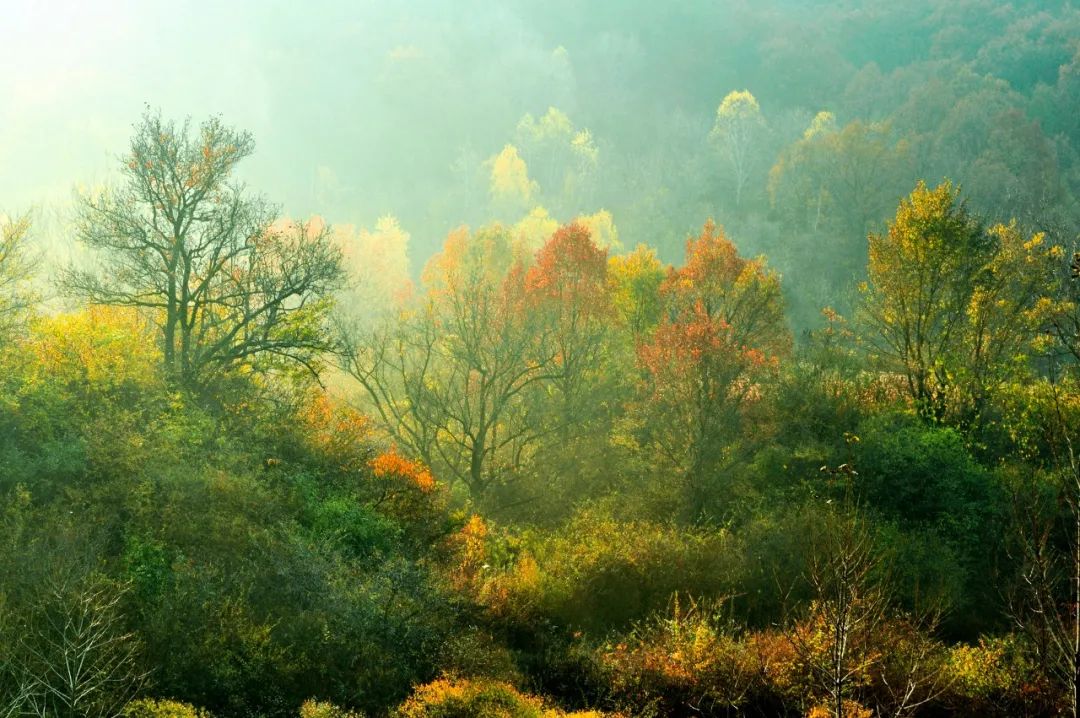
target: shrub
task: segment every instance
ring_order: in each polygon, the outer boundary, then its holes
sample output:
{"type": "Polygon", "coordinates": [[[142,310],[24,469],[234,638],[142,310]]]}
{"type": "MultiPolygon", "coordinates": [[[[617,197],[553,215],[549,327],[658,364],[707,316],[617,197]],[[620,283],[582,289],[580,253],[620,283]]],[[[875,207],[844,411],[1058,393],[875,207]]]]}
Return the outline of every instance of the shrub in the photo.
{"type": "Polygon", "coordinates": [[[707,598],[730,594],[734,585],[738,555],[732,537],[724,530],[678,528],[651,522],[623,522],[586,510],[559,531],[533,541],[508,571],[494,575],[483,587],[481,599],[497,617],[529,625],[547,623],[598,633],[624,628],[658,610],[662,610],[675,592],[707,598]]]}
{"type": "Polygon", "coordinates": [[[949,651],[948,664],[949,689],[940,699],[955,715],[968,716],[1057,715],[1064,710],[1063,692],[1054,688],[1039,671],[1031,647],[1014,635],[990,638],[983,637],[974,645],[956,645],[949,651]]]}
{"type": "Polygon", "coordinates": [[[739,708],[759,682],[761,666],[751,647],[728,630],[718,613],[701,604],[674,596],[668,615],[655,617],[639,625],[625,639],[608,642],[597,651],[595,661],[618,706],[636,715],[653,710],[659,715],[675,715],[687,706],[693,706],[696,711],[711,714],[739,708]]]}
{"type": "Polygon", "coordinates": [[[339,707],[329,702],[321,702],[310,699],[302,704],[299,714],[300,718],[364,718],[362,713],[350,711],[339,707]]]}
{"type": "MultiPolygon", "coordinates": [[[[864,707],[855,701],[845,700],[843,703],[843,718],[873,718],[873,711],[864,707]]],[[[814,707],[806,714],[806,718],[835,718],[835,712],[831,706],[819,705],[814,707]]]]}
{"type": "Polygon", "coordinates": [[[482,676],[489,678],[513,682],[520,678],[520,674],[510,651],[487,632],[475,627],[467,627],[448,638],[441,648],[438,663],[441,670],[454,675],[464,677],[482,676]]]}
{"type": "Polygon", "coordinates": [[[485,679],[468,680],[449,678],[442,678],[417,688],[412,697],[399,707],[395,714],[399,718],[602,718],[603,714],[591,711],[568,713],[547,705],[541,698],[522,693],[509,684],[485,679]]]}
{"type": "Polygon", "coordinates": [[[167,699],[141,699],[130,702],[126,705],[122,713],[123,718],[211,718],[211,714],[189,704],[167,699]]]}

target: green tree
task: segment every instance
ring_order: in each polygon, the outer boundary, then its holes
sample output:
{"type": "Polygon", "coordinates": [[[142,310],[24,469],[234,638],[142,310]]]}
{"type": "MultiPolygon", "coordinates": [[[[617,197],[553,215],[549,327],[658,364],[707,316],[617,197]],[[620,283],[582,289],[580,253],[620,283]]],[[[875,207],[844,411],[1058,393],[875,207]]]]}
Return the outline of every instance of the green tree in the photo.
{"type": "Polygon", "coordinates": [[[909,151],[906,141],[894,141],[890,125],[855,121],[839,129],[831,112],[822,112],[817,115],[800,140],[784,150],[770,172],[768,188],[772,205],[798,227],[807,227],[817,231],[825,227],[842,232],[845,236],[862,239],[870,227],[881,219],[899,196],[901,184],[908,181],[909,151]]]}
{"type": "Polygon", "coordinates": [[[609,260],[608,274],[611,285],[612,303],[617,317],[635,341],[643,339],[654,330],[660,320],[661,308],[659,289],[665,277],[665,269],[653,249],[640,243],[634,251],[624,255],[612,256],[609,260]]]}

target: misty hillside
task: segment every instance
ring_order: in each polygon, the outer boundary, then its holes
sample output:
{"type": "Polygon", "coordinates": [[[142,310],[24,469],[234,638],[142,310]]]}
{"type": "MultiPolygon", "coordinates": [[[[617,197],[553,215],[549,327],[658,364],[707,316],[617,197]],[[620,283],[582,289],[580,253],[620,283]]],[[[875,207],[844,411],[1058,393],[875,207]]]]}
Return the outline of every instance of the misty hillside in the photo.
{"type": "Polygon", "coordinates": [[[0,15],[0,166],[0,542],[0,718],[500,718],[726,716],[866,718],[1080,716],[1080,6],[1050,1],[623,2],[155,2],[11,2],[0,15]]]}

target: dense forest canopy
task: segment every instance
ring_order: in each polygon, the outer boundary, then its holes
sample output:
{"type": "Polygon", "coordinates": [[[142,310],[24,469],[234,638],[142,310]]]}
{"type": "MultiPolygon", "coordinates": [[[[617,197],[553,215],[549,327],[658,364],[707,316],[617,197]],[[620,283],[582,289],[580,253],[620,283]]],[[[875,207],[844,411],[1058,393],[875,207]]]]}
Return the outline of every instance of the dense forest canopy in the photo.
{"type": "Polygon", "coordinates": [[[272,718],[620,716],[1047,716],[1080,714],[1080,10],[1070,2],[615,2],[208,3],[108,2],[25,3],[8,9],[0,41],[17,61],[0,71],[0,320],[0,718],[272,718]]]}

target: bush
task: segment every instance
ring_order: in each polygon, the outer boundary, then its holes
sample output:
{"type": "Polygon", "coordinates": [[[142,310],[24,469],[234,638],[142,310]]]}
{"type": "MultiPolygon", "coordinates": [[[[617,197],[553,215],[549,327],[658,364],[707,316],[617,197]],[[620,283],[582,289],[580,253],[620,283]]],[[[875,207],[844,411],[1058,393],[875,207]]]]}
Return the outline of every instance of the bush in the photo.
{"type": "MultiPolygon", "coordinates": [[[[854,701],[848,700],[843,700],[843,718],[873,718],[874,714],[872,710],[866,708],[854,701]]],[[[831,706],[819,705],[814,707],[806,714],[806,718],[835,718],[835,712],[831,706]]]]}
{"type": "Polygon", "coordinates": [[[299,714],[299,718],[364,718],[362,713],[350,711],[339,707],[329,702],[321,702],[309,699],[302,704],[299,714]]]}
{"type": "Polygon", "coordinates": [[[701,605],[675,596],[669,615],[655,617],[639,625],[624,639],[606,642],[594,655],[595,666],[605,681],[616,704],[634,715],[653,712],[659,715],[676,715],[688,705],[709,715],[738,709],[758,686],[763,669],[752,648],[729,631],[719,614],[701,605]]]}
{"type": "Polygon", "coordinates": [[[601,718],[603,714],[591,711],[568,713],[546,705],[542,699],[520,692],[509,684],[483,679],[468,680],[443,678],[419,687],[409,699],[397,709],[395,715],[399,718],[601,718]]]}
{"type": "Polygon", "coordinates": [[[211,718],[211,714],[189,704],[167,699],[141,699],[131,702],[126,705],[122,713],[123,718],[211,718]]]}
{"type": "Polygon", "coordinates": [[[956,716],[988,717],[1023,715],[1056,715],[1065,713],[1065,697],[1062,691],[1056,690],[1038,670],[1032,648],[1014,634],[1000,637],[982,638],[974,645],[956,645],[949,651],[948,670],[949,688],[939,700],[956,716]]]}
{"type": "Polygon", "coordinates": [[[886,516],[910,525],[939,527],[945,535],[959,539],[970,537],[978,542],[983,535],[987,521],[1001,505],[1003,497],[995,494],[991,474],[977,463],[965,444],[963,436],[954,429],[927,427],[913,417],[901,414],[874,418],[863,424],[855,463],[861,475],[858,482],[871,506],[886,516]]]}
{"type": "Polygon", "coordinates": [[[650,522],[621,522],[601,514],[588,511],[581,513],[559,531],[530,542],[509,570],[495,575],[483,585],[479,596],[495,616],[520,624],[535,626],[545,623],[597,633],[623,628],[665,607],[674,592],[706,598],[730,594],[737,583],[736,573],[739,556],[733,539],[726,530],[686,529],[650,522]]]}
{"type": "Polygon", "coordinates": [[[929,427],[908,415],[879,416],[863,424],[854,463],[860,473],[855,482],[869,509],[905,531],[933,534],[925,545],[931,549],[924,567],[911,567],[926,574],[952,574],[961,580],[948,589],[953,608],[944,627],[949,636],[971,638],[986,630],[996,628],[993,620],[997,613],[988,607],[1000,606],[1000,589],[994,579],[996,560],[1002,550],[1001,524],[1007,514],[1007,499],[1000,477],[979,464],[969,450],[962,435],[953,429],[929,427]]]}

